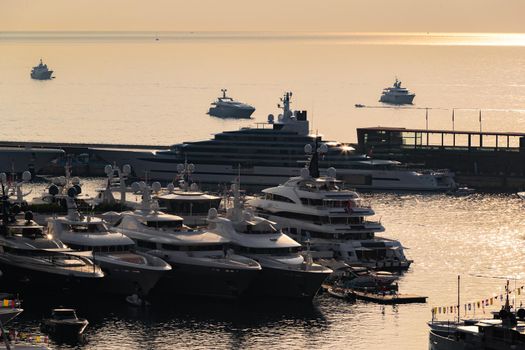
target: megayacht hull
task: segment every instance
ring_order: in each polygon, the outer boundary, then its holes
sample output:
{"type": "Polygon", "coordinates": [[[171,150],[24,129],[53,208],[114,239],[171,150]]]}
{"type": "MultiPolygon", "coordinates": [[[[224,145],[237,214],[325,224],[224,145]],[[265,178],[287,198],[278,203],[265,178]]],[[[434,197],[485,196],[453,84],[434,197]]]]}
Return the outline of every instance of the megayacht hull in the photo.
{"type": "Polygon", "coordinates": [[[169,296],[173,294],[177,294],[231,299],[238,298],[243,294],[260,272],[260,270],[239,270],[228,268],[183,264],[174,262],[170,263],[172,266],[172,270],[167,272],[160,280],[151,292],[151,296],[169,296]]]}
{"type": "Polygon", "coordinates": [[[55,273],[42,270],[37,270],[20,266],[9,264],[4,261],[0,261],[0,270],[4,273],[0,281],[0,289],[3,290],[13,292],[46,294],[47,293],[53,294],[57,292],[64,292],[92,294],[101,291],[102,283],[104,278],[84,275],[83,277],[73,275],[65,273],[55,273]]]}
{"type": "Polygon", "coordinates": [[[262,266],[262,270],[260,274],[254,281],[246,293],[247,296],[282,297],[286,298],[301,299],[308,301],[313,299],[320,288],[322,283],[329,275],[330,273],[280,269],[262,266]]]}
{"type": "Polygon", "coordinates": [[[104,282],[101,286],[105,293],[128,296],[137,293],[141,295],[148,295],[153,288],[167,271],[161,270],[156,270],[144,269],[136,267],[130,267],[117,264],[106,261],[97,260],[95,256],[95,261],[101,268],[105,274],[104,282]]]}
{"type": "MultiPolygon", "coordinates": [[[[413,191],[447,191],[454,188],[455,184],[451,175],[442,176],[422,175],[406,170],[390,170],[392,171],[337,168],[337,178],[344,181],[349,185],[361,190],[390,190],[413,191]]],[[[146,151],[129,152],[118,150],[108,150],[96,150],[104,160],[110,163],[115,163],[119,165],[130,164],[136,176],[143,179],[146,175],[149,180],[172,181],[177,173],[177,165],[182,162],[172,156],[164,155],[160,156],[146,151]]],[[[240,168],[241,184],[255,190],[278,185],[287,181],[290,177],[299,176],[300,166],[289,167],[256,166],[240,168]]],[[[239,174],[239,170],[236,165],[213,164],[207,164],[195,162],[195,170],[192,174],[192,180],[203,185],[215,188],[217,184],[230,184],[239,174]]],[[[327,169],[321,169],[322,173],[327,169]]]]}
{"type": "Polygon", "coordinates": [[[412,104],[414,99],[415,95],[382,95],[380,99],[380,102],[392,104],[396,104],[400,105],[403,104],[412,104]]]}

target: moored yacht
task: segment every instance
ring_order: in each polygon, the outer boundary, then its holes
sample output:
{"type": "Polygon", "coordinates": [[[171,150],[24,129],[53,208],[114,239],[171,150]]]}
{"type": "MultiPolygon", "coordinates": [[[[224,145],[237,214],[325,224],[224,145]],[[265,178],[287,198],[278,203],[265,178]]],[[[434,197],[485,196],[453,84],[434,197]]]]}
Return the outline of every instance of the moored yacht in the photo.
{"type": "Polygon", "coordinates": [[[161,294],[181,294],[228,298],[235,298],[240,296],[250,285],[260,272],[261,268],[256,261],[239,255],[233,254],[228,250],[229,240],[215,233],[204,230],[192,230],[184,226],[182,217],[165,213],[158,211],[158,203],[152,202],[149,188],[142,183],[143,204],[141,208],[134,211],[123,212],[117,220],[115,229],[129,237],[136,243],[138,249],[161,258],[175,267],[160,280],[153,292],[161,294]]]}
{"type": "Polygon", "coordinates": [[[208,112],[209,115],[222,118],[248,118],[252,115],[255,110],[255,108],[247,104],[236,101],[230,97],[226,96],[227,89],[220,89],[223,95],[220,97],[218,97],[216,101],[212,103],[210,108],[208,112]]]}
{"type": "Polygon", "coordinates": [[[408,269],[411,263],[404,255],[403,248],[398,241],[384,238],[375,237],[375,232],[384,232],[384,227],[380,222],[366,219],[375,214],[371,207],[365,204],[355,191],[343,189],[341,182],[336,179],[336,169],[328,169],[327,176],[320,177],[316,164],[319,148],[313,154],[309,168],[302,168],[300,177],[293,177],[281,185],[263,190],[264,196],[250,199],[247,203],[256,209],[259,215],[279,224],[288,235],[302,243],[311,242],[313,256],[317,258],[341,260],[349,264],[360,264],[370,268],[386,270],[408,269]]]}
{"type": "Polygon", "coordinates": [[[87,291],[91,288],[97,286],[104,274],[98,266],[93,263],[91,252],[74,252],[60,241],[45,234],[42,227],[33,221],[31,212],[25,212],[25,219],[18,219],[15,211],[10,210],[6,195],[2,199],[2,221],[0,227],[0,268],[4,274],[4,280],[23,285],[29,290],[40,290],[40,287],[46,291],[67,289],[73,289],[77,291],[87,291]]]}
{"type": "Polygon", "coordinates": [[[396,78],[394,83],[392,87],[385,88],[383,91],[379,101],[381,102],[399,105],[406,104],[412,104],[415,94],[410,92],[410,91],[403,87],[401,87],[401,82],[396,78]]]}
{"type": "Polygon", "coordinates": [[[216,209],[211,209],[208,219],[210,230],[231,241],[231,245],[236,253],[244,255],[259,262],[262,268],[261,273],[249,290],[250,294],[266,296],[287,297],[311,300],[316,294],[324,280],[332,273],[330,269],[312,262],[311,257],[307,255],[305,259],[301,254],[301,245],[276,228],[274,223],[264,218],[255,216],[251,210],[243,210],[239,195],[239,184],[235,182],[233,186],[234,198],[234,207],[229,209],[226,217],[218,216],[216,209]]]}
{"type": "Polygon", "coordinates": [[[42,63],[42,59],[40,59],[40,63],[36,66],[32,68],[31,73],[30,75],[32,79],[41,80],[48,80],[52,78],[52,75],[53,71],[48,69],[47,65],[42,63]]]}
{"type": "Polygon", "coordinates": [[[291,177],[299,175],[298,163],[304,163],[307,159],[303,151],[304,144],[319,142],[325,142],[327,146],[326,152],[327,158],[320,161],[321,172],[325,173],[329,167],[336,167],[338,178],[355,187],[365,189],[431,191],[447,191],[455,186],[452,175],[435,172],[423,173],[400,167],[400,163],[396,161],[373,159],[366,155],[357,153],[352,146],[338,142],[323,140],[321,135],[311,135],[306,111],[292,111],[290,107],[291,103],[292,93],[288,91],[281,100],[279,107],[283,110],[275,119],[273,115],[268,115],[268,123],[258,123],[256,126],[233,131],[226,131],[215,134],[214,139],[173,145],[170,150],[146,151],[132,151],[105,149],[97,149],[98,154],[109,163],[125,164],[129,163],[138,177],[146,176],[150,179],[171,181],[177,170],[177,165],[186,161],[195,164],[193,180],[201,185],[214,186],[218,184],[230,184],[239,174],[243,180],[243,188],[260,189],[282,183],[291,177]]]}
{"type": "Polygon", "coordinates": [[[80,214],[77,209],[72,197],[68,199],[68,215],[61,217],[52,217],[48,219],[48,234],[59,239],[73,249],[83,251],[92,250],[94,259],[106,274],[104,286],[104,291],[114,294],[128,295],[137,294],[142,296],[147,295],[165,273],[171,270],[171,266],[160,258],[141,252],[136,252],[134,241],[121,233],[110,231],[102,219],[80,214]]]}

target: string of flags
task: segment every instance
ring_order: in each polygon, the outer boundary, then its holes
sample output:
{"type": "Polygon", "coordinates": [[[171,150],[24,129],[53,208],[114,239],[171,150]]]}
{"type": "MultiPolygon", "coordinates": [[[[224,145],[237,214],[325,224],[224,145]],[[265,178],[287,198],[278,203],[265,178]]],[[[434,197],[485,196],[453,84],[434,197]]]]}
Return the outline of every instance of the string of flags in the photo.
{"type": "Polygon", "coordinates": [[[13,308],[16,307],[17,303],[15,300],[5,299],[3,299],[2,302],[2,307],[9,307],[13,308]]]}
{"type": "Polygon", "coordinates": [[[49,338],[47,336],[37,335],[36,336],[29,333],[23,332],[19,332],[15,330],[9,330],[9,337],[11,341],[21,341],[35,343],[47,343],[49,342],[49,338]]]}
{"type": "MultiPolygon", "coordinates": [[[[464,303],[458,307],[458,305],[433,307],[432,312],[433,315],[446,314],[456,314],[460,311],[464,312],[462,313],[476,312],[476,310],[481,310],[484,312],[485,308],[491,306],[498,301],[503,302],[506,298],[504,294],[500,294],[498,295],[494,295],[489,298],[479,300],[474,302],[464,303]]],[[[525,292],[525,286],[521,286],[514,289],[508,291],[509,294],[520,295],[525,292]]]]}

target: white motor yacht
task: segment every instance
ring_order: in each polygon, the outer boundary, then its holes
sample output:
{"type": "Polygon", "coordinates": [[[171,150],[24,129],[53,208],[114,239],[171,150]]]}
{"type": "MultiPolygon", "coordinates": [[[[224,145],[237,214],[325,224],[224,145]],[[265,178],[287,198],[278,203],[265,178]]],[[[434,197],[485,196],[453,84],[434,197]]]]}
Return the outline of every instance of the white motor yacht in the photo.
{"type": "Polygon", "coordinates": [[[236,101],[226,95],[227,89],[220,89],[223,95],[220,97],[218,97],[216,101],[212,103],[210,108],[208,112],[209,115],[222,118],[248,118],[252,115],[255,110],[255,108],[247,104],[236,101]]]}
{"type": "Polygon", "coordinates": [[[47,291],[69,289],[73,289],[77,291],[87,291],[91,288],[97,288],[104,274],[100,268],[92,262],[92,252],[75,252],[58,240],[44,233],[43,227],[33,222],[31,212],[25,212],[25,219],[18,219],[15,212],[10,211],[8,199],[4,196],[2,202],[2,221],[0,227],[0,269],[3,273],[3,279],[27,288],[26,291],[39,290],[43,289],[47,291]]]}
{"type": "Polygon", "coordinates": [[[251,210],[243,210],[239,195],[239,184],[235,182],[233,186],[234,198],[234,207],[229,209],[226,217],[218,217],[216,209],[211,209],[208,219],[210,230],[231,241],[231,245],[236,252],[255,260],[262,266],[262,272],[250,289],[250,294],[266,296],[287,297],[311,300],[316,294],[322,283],[333,271],[329,268],[313,263],[310,255],[305,258],[301,255],[301,245],[276,228],[274,223],[261,217],[255,216],[251,210]]]}
{"type": "Polygon", "coordinates": [[[410,92],[410,91],[403,87],[401,87],[401,82],[396,78],[394,83],[392,87],[385,88],[383,91],[379,101],[381,102],[399,105],[406,104],[412,104],[415,94],[410,92]]]}
{"type": "Polygon", "coordinates": [[[60,217],[55,216],[48,219],[48,234],[59,239],[73,249],[81,251],[92,250],[94,259],[106,274],[104,290],[109,293],[127,295],[136,294],[142,296],[147,295],[165,273],[171,270],[171,266],[161,259],[146,253],[135,251],[135,242],[121,233],[110,231],[102,219],[80,214],[73,200],[70,196],[68,200],[68,215],[60,217]]]}
{"type": "Polygon", "coordinates": [[[157,285],[154,292],[162,294],[170,294],[174,293],[192,295],[226,298],[235,298],[241,296],[259,274],[262,267],[255,261],[240,255],[233,254],[228,250],[229,240],[215,233],[205,230],[193,230],[183,225],[183,219],[178,216],[164,213],[158,210],[158,203],[152,201],[149,188],[142,183],[143,204],[141,208],[134,211],[123,212],[117,220],[114,228],[132,239],[136,244],[138,249],[163,259],[172,265],[173,269],[162,278],[157,285]]]}
{"type": "Polygon", "coordinates": [[[31,73],[30,75],[32,79],[39,80],[47,80],[52,79],[52,75],[53,71],[48,69],[47,65],[42,63],[42,59],[40,59],[40,63],[36,66],[32,68],[31,73]]]}
{"type": "Polygon", "coordinates": [[[334,259],[341,260],[349,264],[359,264],[376,269],[387,270],[408,269],[411,263],[405,256],[400,242],[390,239],[375,237],[375,233],[385,231],[381,222],[365,219],[375,214],[372,208],[364,203],[355,191],[343,189],[341,182],[336,179],[336,169],[328,169],[328,176],[319,177],[319,172],[316,166],[318,153],[314,151],[310,166],[310,171],[307,167],[301,170],[302,176],[292,178],[281,185],[263,190],[264,195],[247,201],[257,212],[261,216],[278,223],[285,233],[302,243],[310,241],[314,258],[334,259]]]}
{"type": "Polygon", "coordinates": [[[356,188],[371,190],[436,191],[446,191],[455,187],[453,174],[445,172],[424,172],[410,170],[402,167],[398,161],[373,159],[367,155],[358,153],[351,145],[333,141],[323,140],[322,136],[311,134],[306,111],[291,111],[292,92],[287,92],[281,100],[279,107],[283,110],[275,119],[273,115],[268,115],[268,123],[257,123],[255,127],[249,127],[215,134],[213,139],[175,144],[168,150],[146,151],[132,151],[108,149],[97,149],[97,153],[109,163],[130,164],[137,176],[142,177],[146,175],[149,179],[166,181],[172,181],[178,165],[187,161],[196,165],[192,177],[193,181],[205,186],[216,188],[217,184],[230,184],[239,174],[242,178],[244,187],[257,190],[282,183],[291,177],[299,176],[298,163],[306,163],[307,157],[303,151],[303,145],[323,142],[327,145],[326,158],[320,160],[321,173],[326,173],[327,168],[334,167],[338,169],[337,177],[356,188]]]}

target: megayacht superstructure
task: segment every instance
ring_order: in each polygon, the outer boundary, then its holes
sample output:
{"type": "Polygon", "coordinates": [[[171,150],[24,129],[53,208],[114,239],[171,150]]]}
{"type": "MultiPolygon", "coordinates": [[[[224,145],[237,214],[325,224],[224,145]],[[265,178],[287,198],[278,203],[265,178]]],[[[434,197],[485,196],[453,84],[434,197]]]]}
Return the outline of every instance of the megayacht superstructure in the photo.
{"type": "Polygon", "coordinates": [[[336,167],[338,178],[356,188],[387,190],[443,191],[456,187],[452,174],[445,172],[419,172],[400,167],[397,161],[373,159],[366,154],[360,154],[350,145],[332,141],[324,141],[320,135],[310,134],[306,111],[292,111],[290,108],[292,93],[287,91],[278,106],[283,110],[276,119],[270,113],[267,123],[259,123],[254,127],[248,127],[216,134],[213,139],[173,145],[169,150],[149,151],[127,151],[111,149],[98,149],[100,156],[110,163],[130,164],[138,177],[171,181],[177,173],[178,164],[188,162],[195,164],[196,169],[192,176],[192,181],[205,185],[230,184],[238,175],[242,177],[244,186],[261,188],[278,185],[299,174],[300,164],[304,164],[308,159],[303,150],[305,144],[323,143],[327,145],[326,158],[319,160],[322,174],[330,167],[336,167]]]}

